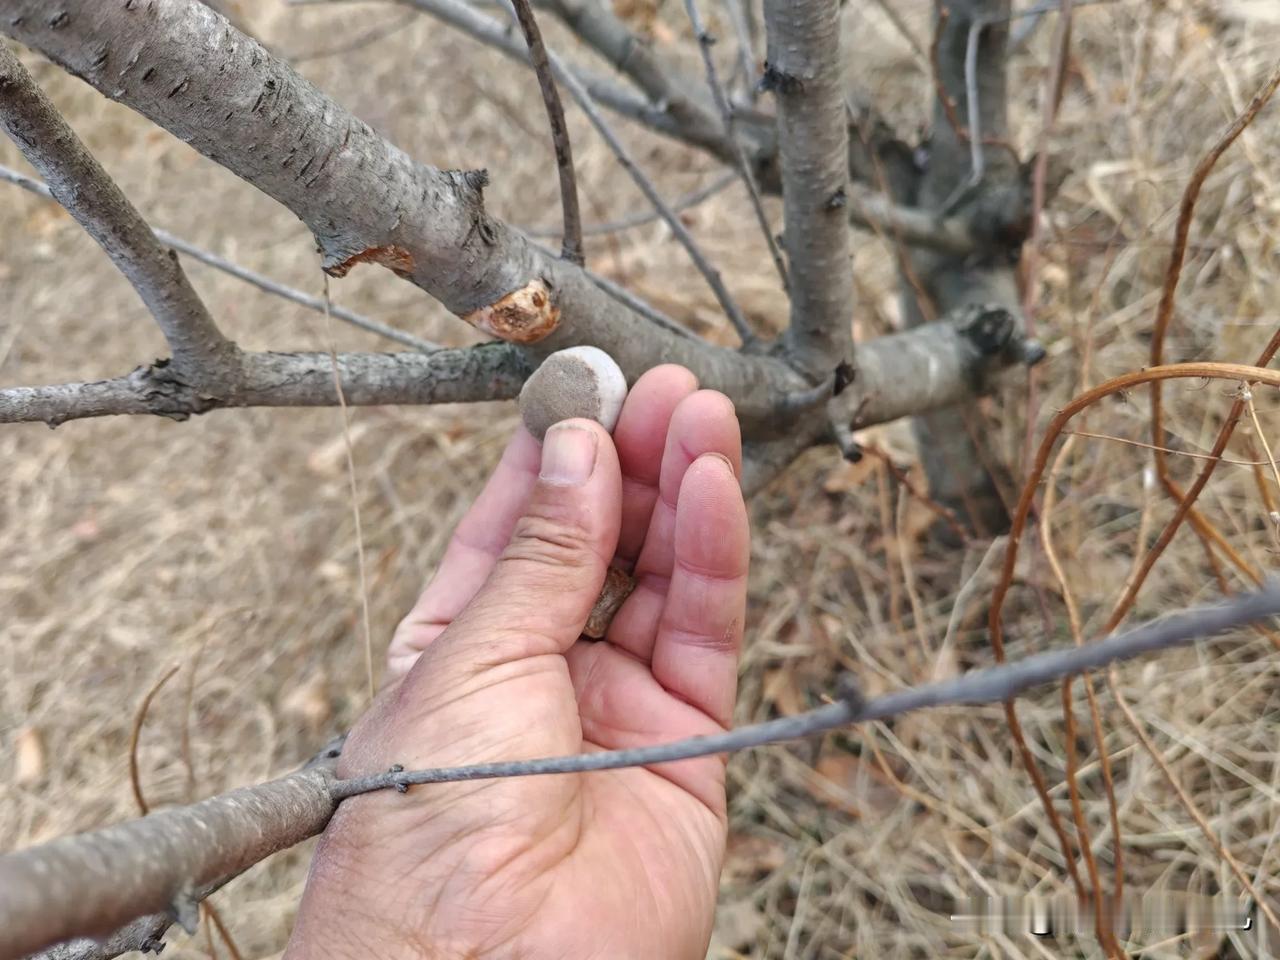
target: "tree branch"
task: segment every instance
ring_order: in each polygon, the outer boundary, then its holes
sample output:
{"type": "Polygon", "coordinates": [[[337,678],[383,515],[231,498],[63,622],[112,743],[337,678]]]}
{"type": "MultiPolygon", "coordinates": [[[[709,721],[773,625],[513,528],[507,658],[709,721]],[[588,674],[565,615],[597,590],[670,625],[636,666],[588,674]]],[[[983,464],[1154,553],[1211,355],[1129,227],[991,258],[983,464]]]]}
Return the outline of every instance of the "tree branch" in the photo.
{"type": "Polygon", "coordinates": [[[785,216],[785,242],[790,271],[791,321],[787,334],[789,347],[796,359],[811,373],[824,375],[839,361],[853,362],[852,320],[853,290],[847,217],[848,135],[842,76],[839,5],[823,0],[766,0],[764,7],[769,54],[763,83],[775,94],[785,216]]]}
{"type": "Polygon", "coordinates": [[[15,958],[74,937],[91,937],[107,934],[142,915],[169,912],[188,924],[200,888],[242,871],[273,854],[322,831],[336,808],[331,768],[317,766],[265,784],[240,789],[185,807],[172,808],[143,818],[0,857],[0,957],[15,958]]]}
{"type": "MultiPolygon", "coordinates": [[[[756,338],[740,309],[726,288],[718,271],[707,259],[691,234],[680,219],[664,201],[652,182],[636,164],[627,149],[597,110],[589,92],[559,56],[543,47],[556,75],[614,154],[619,163],[670,228],[710,287],[744,345],[753,343],[756,338]]],[[[500,37],[504,30],[499,23],[474,11],[469,5],[458,0],[405,0],[414,6],[466,31],[474,36],[500,37]]]]}
{"type": "MultiPolygon", "coordinates": [[[[1219,605],[1184,611],[1082,646],[1062,647],[940,681],[864,700],[849,677],[835,702],[801,714],[712,735],[634,749],[416,771],[400,770],[334,781],[326,764],[261,786],[244,788],[200,803],[0,857],[0,957],[13,957],[60,940],[106,932],[142,913],[171,909],[179,915],[195,905],[191,893],[324,829],[338,802],[383,788],[405,791],[414,785],[498,778],[577,773],[649,765],[732,752],[801,738],[854,724],[880,721],[920,709],[1010,701],[1033,687],[1148,653],[1167,650],[1280,614],[1280,585],[1272,583],[1257,593],[1239,595],[1219,605]]],[[[111,953],[61,955],[111,957],[111,953]]]]}
{"type": "Polygon", "coordinates": [[[9,48],[0,45],[0,124],[49,185],[50,193],[100,245],[138,293],[160,327],[173,353],[173,363],[192,383],[210,393],[225,392],[238,360],[239,349],[222,335],[173,254],[163,248],[140,215],[63,119],[9,48]]]}
{"type": "MultiPolygon", "coordinates": [[[[326,313],[326,303],[322,298],[309,295],[232,262],[159,228],[152,228],[153,233],[161,243],[197,260],[204,264],[257,287],[262,290],[320,313],[326,313]]],[[[330,315],[352,325],[419,351],[426,352],[439,349],[438,345],[377,321],[335,304],[329,304],[327,309],[330,315]]],[[[53,195],[45,184],[0,164],[0,179],[14,184],[38,196],[52,200],[53,195]]]]}
{"type": "Polygon", "coordinates": [[[582,225],[571,145],[567,124],[546,49],[529,0],[512,0],[516,17],[525,36],[530,59],[536,75],[548,117],[559,176],[563,215],[562,258],[581,266],[584,262],[582,225]]]}
{"type": "MultiPolygon", "coordinates": [[[[915,247],[901,283],[904,312],[909,324],[925,323],[930,310],[942,315],[975,304],[995,304],[1007,310],[1022,323],[1021,304],[1014,267],[1027,232],[1030,212],[1030,191],[1018,158],[1003,148],[984,152],[980,182],[973,178],[973,153],[966,129],[947,120],[950,113],[969,117],[987,143],[1007,137],[1007,22],[1010,0],[948,0],[934,46],[938,89],[934,108],[929,164],[920,185],[918,204],[936,215],[965,223],[974,245],[968,254],[915,247]]],[[[971,413],[960,409],[939,411],[916,421],[915,428],[933,497],[967,518],[977,531],[997,532],[1007,527],[1008,513],[988,464],[995,459],[984,453],[966,421],[971,413]]]]}
{"type": "Polygon", "coordinates": [[[719,79],[711,51],[716,39],[707,32],[702,20],[696,0],[685,0],[686,9],[702,56],[708,86],[721,116],[726,134],[735,147],[735,164],[747,190],[750,203],[764,237],[784,289],[789,286],[787,269],[775,238],[773,229],[764,211],[758,185],[742,142],[735,136],[733,108],[719,79]]]}
{"type": "Polygon", "coordinates": [[[644,92],[650,102],[671,118],[683,137],[713,144],[726,162],[733,162],[735,148],[718,123],[713,105],[695,96],[696,86],[691,78],[672,64],[661,61],[648,43],[635,35],[613,11],[611,5],[593,0],[543,0],[546,6],[585,43],[644,92]]]}
{"type": "MultiPolygon", "coordinates": [[[[209,396],[185,379],[169,360],[139,367],[125,376],[107,380],[49,386],[0,388],[0,423],[39,421],[55,427],[69,420],[121,414],[150,414],[180,420],[218,408],[261,406],[329,406],[337,404],[332,357],[327,353],[243,353],[232,389],[222,396],[209,396]]],[[[349,353],[336,355],[338,369],[347,405],[463,403],[513,399],[536,364],[525,348],[508,344],[487,344],[469,348],[439,350],[429,353],[349,353]]]]}
{"type": "Polygon", "coordinates": [[[787,364],[773,357],[747,356],[659,329],[601,291],[579,267],[546,255],[484,209],[482,191],[488,177],[481,171],[443,171],[415,162],[296,74],[292,69],[196,0],[158,0],[144,5],[102,4],[89,0],[66,0],[54,26],[41,0],[0,0],[0,30],[35,48],[108,95],[130,106],[279,201],[306,222],[318,241],[327,271],[339,277],[360,262],[379,262],[433,295],[452,311],[483,330],[513,342],[535,343],[538,356],[570,345],[591,344],[611,354],[632,380],[661,359],[686,365],[705,386],[728,393],[745,416],[767,417],[776,398],[803,384],[787,364]]]}

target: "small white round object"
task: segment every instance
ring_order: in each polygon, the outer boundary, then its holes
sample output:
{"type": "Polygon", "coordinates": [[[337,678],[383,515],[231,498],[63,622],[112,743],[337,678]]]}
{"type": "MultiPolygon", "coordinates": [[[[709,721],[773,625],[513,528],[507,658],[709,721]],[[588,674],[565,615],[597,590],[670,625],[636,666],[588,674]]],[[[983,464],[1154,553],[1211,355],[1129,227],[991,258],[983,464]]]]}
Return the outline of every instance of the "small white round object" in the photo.
{"type": "Polygon", "coordinates": [[[573,418],[593,419],[611,432],[616,424],[628,389],[625,376],[616,362],[604,350],[591,346],[577,346],[552,353],[527,380],[519,396],[519,404],[524,422],[531,434],[540,440],[554,423],[573,418]]]}

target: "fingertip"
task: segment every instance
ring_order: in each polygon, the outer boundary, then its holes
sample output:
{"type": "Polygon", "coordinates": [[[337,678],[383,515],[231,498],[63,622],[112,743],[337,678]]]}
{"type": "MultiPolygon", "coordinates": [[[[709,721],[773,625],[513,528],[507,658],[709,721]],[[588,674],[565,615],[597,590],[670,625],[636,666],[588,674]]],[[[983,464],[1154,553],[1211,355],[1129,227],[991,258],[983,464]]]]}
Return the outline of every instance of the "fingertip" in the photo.
{"type": "Polygon", "coordinates": [[[676,560],[726,579],[746,576],[749,557],[749,526],[746,508],[736,470],[727,457],[717,451],[700,455],[690,466],[682,481],[677,505],[675,547],[676,560]]]}

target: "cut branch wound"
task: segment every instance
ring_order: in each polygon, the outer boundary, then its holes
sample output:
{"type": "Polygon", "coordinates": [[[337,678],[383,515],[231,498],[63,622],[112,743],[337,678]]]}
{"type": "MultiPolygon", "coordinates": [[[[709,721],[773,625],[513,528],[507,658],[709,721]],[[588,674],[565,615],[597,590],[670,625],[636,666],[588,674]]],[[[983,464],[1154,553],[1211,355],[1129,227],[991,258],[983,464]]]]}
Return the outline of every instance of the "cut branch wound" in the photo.
{"type": "Polygon", "coordinates": [[[555,331],[560,319],[560,311],[545,280],[535,279],[520,289],[506,295],[494,303],[468,314],[464,319],[473,326],[503,340],[524,344],[540,341],[555,331]]]}

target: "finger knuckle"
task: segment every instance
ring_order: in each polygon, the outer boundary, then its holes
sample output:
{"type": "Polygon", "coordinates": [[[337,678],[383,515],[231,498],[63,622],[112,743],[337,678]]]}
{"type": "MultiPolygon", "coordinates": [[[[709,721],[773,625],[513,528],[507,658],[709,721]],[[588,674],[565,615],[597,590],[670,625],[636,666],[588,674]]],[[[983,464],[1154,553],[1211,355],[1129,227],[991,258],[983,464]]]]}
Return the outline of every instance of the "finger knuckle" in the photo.
{"type": "Polygon", "coordinates": [[[522,518],[517,522],[512,539],[504,555],[503,560],[528,563],[554,570],[578,569],[592,564],[594,549],[592,531],[586,523],[577,520],[531,514],[522,518]]]}

